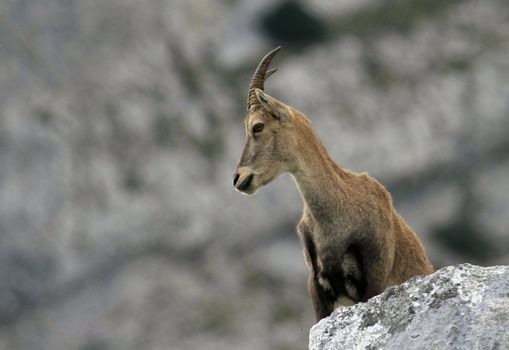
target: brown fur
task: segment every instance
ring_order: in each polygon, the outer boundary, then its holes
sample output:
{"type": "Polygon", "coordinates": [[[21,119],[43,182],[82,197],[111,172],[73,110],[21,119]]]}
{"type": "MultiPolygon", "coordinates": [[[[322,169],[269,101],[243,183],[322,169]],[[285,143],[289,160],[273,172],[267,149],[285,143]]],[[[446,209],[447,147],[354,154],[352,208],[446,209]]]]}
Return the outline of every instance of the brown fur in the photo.
{"type": "Polygon", "coordinates": [[[245,120],[247,142],[234,175],[234,184],[237,189],[247,194],[251,194],[284,172],[289,172],[295,181],[304,203],[303,215],[297,227],[309,272],[308,289],[315,311],[317,320],[330,315],[336,305],[348,305],[366,300],[380,293],[390,286],[399,284],[414,276],[432,273],[433,268],[420,241],[393,207],[391,196],[382,185],[366,173],[355,173],[342,168],[332,160],[316,135],[308,119],[301,113],[257,89],[256,94],[260,104],[250,109],[245,120]],[[255,133],[252,128],[258,124],[263,124],[263,130],[255,133]]]}

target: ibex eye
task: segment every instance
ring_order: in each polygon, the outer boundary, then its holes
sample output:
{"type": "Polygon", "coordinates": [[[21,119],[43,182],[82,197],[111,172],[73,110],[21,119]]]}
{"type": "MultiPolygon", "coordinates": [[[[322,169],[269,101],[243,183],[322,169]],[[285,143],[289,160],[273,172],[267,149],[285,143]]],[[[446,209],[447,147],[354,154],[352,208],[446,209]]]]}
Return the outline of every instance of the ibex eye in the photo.
{"type": "Polygon", "coordinates": [[[260,123],[258,123],[254,125],[253,129],[253,133],[258,133],[262,131],[264,127],[264,124],[260,123]]]}

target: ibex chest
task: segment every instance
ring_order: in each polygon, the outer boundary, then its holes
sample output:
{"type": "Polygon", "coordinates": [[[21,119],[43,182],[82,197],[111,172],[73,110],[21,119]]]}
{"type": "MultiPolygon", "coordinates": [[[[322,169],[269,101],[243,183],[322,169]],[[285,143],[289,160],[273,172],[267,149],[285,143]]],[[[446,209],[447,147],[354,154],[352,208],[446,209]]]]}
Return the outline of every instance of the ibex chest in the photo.
{"type": "Polygon", "coordinates": [[[345,249],[350,243],[350,239],[356,230],[353,224],[339,218],[318,221],[309,215],[304,214],[297,228],[301,236],[304,235],[308,237],[313,243],[318,256],[330,255],[329,250],[338,253],[344,248],[345,249]]]}
{"type": "Polygon", "coordinates": [[[328,263],[340,262],[343,254],[348,248],[349,244],[349,234],[344,225],[343,227],[337,222],[319,223],[309,216],[304,215],[297,227],[298,232],[303,246],[304,254],[308,268],[312,271],[316,273],[322,269],[321,267],[328,263]]]}
{"type": "Polygon", "coordinates": [[[347,296],[349,300],[359,300],[363,287],[357,285],[362,279],[362,269],[357,253],[351,245],[349,234],[341,227],[319,224],[311,219],[304,217],[298,225],[299,234],[303,245],[303,250],[307,266],[312,280],[316,281],[317,286],[330,297],[331,302],[335,302],[341,296],[347,296]]]}

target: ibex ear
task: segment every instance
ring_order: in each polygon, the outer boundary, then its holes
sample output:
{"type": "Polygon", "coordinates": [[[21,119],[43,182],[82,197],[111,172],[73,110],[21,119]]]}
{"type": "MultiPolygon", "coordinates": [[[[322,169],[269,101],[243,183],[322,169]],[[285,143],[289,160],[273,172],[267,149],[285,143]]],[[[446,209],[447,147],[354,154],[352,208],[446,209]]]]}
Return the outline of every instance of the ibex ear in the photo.
{"type": "Polygon", "coordinates": [[[289,119],[289,111],[287,107],[282,103],[277,100],[266,94],[260,89],[255,89],[256,95],[262,106],[272,114],[277,120],[285,121],[289,119]]]}

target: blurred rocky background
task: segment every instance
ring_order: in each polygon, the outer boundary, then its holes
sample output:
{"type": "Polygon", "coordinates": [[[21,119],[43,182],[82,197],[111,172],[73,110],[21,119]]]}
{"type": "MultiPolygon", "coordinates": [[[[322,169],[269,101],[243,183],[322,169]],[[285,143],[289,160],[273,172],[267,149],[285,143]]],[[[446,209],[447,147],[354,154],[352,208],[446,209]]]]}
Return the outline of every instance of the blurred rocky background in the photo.
{"type": "Polygon", "coordinates": [[[314,315],[306,291],[306,270],[294,227],[300,216],[302,204],[290,176],[284,175],[252,198],[240,195],[232,188],[232,173],[244,143],[243,121],[249,76],[261,58],[271,48],[279,44],[285,47],[272,64],[280,70],[266,84],[267,92],[308,114],[334,159],[348,169],[369,172],[390,189],[397,208],[423,240],[436,267],[463,262],[485,265],[509,264],[509,8],[506,1],[413,0],[326,0],[322,1],[182,0],[5,0],[0,3],[0,349],[83,350],[150,349],[306,349],[314,315]]]}

